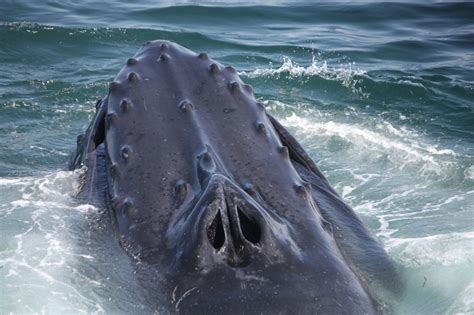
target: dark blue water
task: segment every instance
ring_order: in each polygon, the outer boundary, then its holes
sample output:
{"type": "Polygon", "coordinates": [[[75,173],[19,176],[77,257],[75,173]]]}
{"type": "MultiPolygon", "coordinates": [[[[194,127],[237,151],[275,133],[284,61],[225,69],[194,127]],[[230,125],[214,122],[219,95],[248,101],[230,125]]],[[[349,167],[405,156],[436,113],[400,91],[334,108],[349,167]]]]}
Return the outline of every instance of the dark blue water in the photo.
{"type": "Polygon", "coordinates": [[[388,251],[406,270],[407,290],[394,307],[397,314],[446,314],[474,312],[474,100],[474,3],[441,2],[395,3],[359,2],[267,2],[261,5],[246,1],[160,3],[142,0],[130,5],[125,1],[21,1],[1,1],[0,10],[0,313],[114,313],[151,312],[156,309],[150,301],[144,301],[127,261],[122,255],[103,210],[77,203],[72,196],[77,189],[77,173],[64,171],[78,134],[85,129],[94,112],[95,101],[106,94],[108,84],[130,56],[146,41],[157,39],[172,40],[197,52],[205,51],[224,64],[235,66],[244,81],[253,85],[256,96],[301,142],[334,186],[355,209],[388,251]]]}

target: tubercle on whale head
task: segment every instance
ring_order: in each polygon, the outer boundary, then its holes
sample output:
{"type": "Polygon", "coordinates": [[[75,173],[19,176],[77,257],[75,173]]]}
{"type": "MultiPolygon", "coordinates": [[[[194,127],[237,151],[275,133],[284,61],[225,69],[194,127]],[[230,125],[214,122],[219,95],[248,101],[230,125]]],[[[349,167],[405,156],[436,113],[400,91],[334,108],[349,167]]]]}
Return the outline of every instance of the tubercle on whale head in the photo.
{"type": "Polygon", "coordinates": [[[132,106],[132,105],[131,101],[127,99],[123,99],[120,103],[120,108],[122,112],[127,112],[131,110],[132,106]]]}
{"type": "Polygon", "coordinates": [[[217,74],[220,70],[219,66],[215,63],[212,63],[209,67],[209,71],[213,74],[217,74]]]}
{"type": "Polygon", "coordinates": [[[138,63],[137,59],[133,58],[129,58],[127,61],[127,65],[130,66],[134,65],[138,63]]]}

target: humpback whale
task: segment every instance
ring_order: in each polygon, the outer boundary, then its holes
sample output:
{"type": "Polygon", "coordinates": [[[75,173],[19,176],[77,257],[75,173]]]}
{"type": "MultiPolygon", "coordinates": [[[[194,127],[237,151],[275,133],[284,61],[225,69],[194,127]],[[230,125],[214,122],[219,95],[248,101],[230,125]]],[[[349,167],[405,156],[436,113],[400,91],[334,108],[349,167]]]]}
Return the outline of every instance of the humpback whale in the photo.
{"type": "Polygon", "coordinates": [[[399,281],[399,269],[351,208],[344,202],[299,143],[255,98],[252,87],[241,80],[233,67],[223,65],[203,53],[198,54],[175,43],[157,40],[145,44],[123,67],[110,85],[108,94],[96,103],[96,113],[86,132],[78,137],[76,152],[71,162],[71,169],[86,168],[79,197],[105,207],[110,211],[119,241],[131,260],[147,266],[160,275],[154,281],[161,298],[159,307],[164,313],[297,314],[374,314],[383,310],[378,295],[382,288],[393,288],[399,281]]]}

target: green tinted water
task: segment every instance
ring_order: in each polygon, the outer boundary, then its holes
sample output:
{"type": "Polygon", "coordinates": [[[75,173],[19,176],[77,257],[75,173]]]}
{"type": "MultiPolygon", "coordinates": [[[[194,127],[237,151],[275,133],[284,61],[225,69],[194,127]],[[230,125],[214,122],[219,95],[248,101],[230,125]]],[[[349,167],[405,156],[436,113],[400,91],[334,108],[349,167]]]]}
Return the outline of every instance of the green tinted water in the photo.
{"type": "Polygon", "coordinates": [[[25,1],[7,1],[0,10],[0,223],[1,227],[0,258],[0,313],[148,312],[156,307],[143,299],[128,263],[109,228],[103,210],[77,204],[71,196],[77,184],[77,174],[64,171],[78,134],[84,130],[93,114],[95,101],[106,94],[108,84],[129,57],[147,40],[169,39],[198,52],[205,51],[222,63],[235,66],[244,81],[253,85],[257,98],[294,133],[341,195],[351,204],[393,257],[407,269],[407,290],[403,298],[395,303],[395,311],[401,314],[474,312],[474,306],[474,118],[474,5],[470,3],[411,4],[407,3],[273,3],[269,7],[248,3],[210,3],[202,7],[192,3],[155,5],[150,0],[131,5],[124,2],[64,1],[41,4],[25,1]]]}

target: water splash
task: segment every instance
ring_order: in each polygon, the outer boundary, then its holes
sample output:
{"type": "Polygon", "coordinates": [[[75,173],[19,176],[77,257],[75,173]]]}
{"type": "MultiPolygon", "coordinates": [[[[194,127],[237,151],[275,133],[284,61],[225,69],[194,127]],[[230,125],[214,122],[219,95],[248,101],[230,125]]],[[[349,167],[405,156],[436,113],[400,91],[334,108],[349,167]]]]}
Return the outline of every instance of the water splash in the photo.
{"type": "Polygon", "coordinates": [[[313,56],[310,65],[306,66],[300,65],[287,56],[283,56],[281,65],[277,68],[273,68],[271,63],[269,64],[269,68],[261,68],[246,72],[239,72],[239,75],[245,76],[249,78],[271,77],[278,79],[283,76],[286,76],[290,79],[298,79],[301,84],[311,77],[319,77],[325,80],[333,81],[337,81],[357,95],[368,98],[369,94],[364,92],[360,86],[361,78],[366,72],[360,69],[355,69],[355,63],[340,64],[336,67],[328,65],[328,61],[323,59],[319,56],[313,56]]]}

